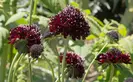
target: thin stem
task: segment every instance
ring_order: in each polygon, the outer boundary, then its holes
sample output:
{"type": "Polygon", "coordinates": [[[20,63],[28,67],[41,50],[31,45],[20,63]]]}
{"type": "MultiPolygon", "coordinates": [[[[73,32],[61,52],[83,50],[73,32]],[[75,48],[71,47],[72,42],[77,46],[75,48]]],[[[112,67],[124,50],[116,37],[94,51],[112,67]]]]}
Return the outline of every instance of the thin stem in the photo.
{"type": "Polygon", "coordinates": [[[11,80],[10,80],[12,76],[12,73],[13,67],[16,61],[20,55],[17,53],[16,54],[12,62],[11,66],[9,70],[8,81],[6,82],[11,82],[11,80]]]}
{"type": "Polygon", "coordinates": [[[51,48],[55,54],[58,57],[58,82],[61,82],[61,80],[60,80],[60,59],[59,59],[59,56],[60,56],[59,54],[56,45],[55,46],[52,46],[53,45],[48,43],[48,44],[51,48]],[[52,47],[51,46],[52,46],[52,47]]]}
{"type": "Polygon", "coordinates": [[[34,5],[33,11],[33,15],[37,14],[36,13],[36,9],[38,0],[35,0],[34,5]]]}
{"type": "MultiPolygon", "coordinates": [[[[0,53],[1,54],[0,59],[0,82],[4,82],[5,81],[6,71],[7,60],[9,51],[9,45],[7,43],[6,45],[2,45],[2,49],[0,53]]],[[[4,43],[3,42],[3,44],[4,44],[4,43]]]]}
{"type": "Polygon", "coordinates": [[[60,56],[58,53],[56,46],[54,51],[55,53],[58,57],[58,82],[62,81],[60,79],[60,60],[59,56],[60,56]]]}
{"type": "Polygon", "coordinates": [[[66,57],[65,59],[66,55],[68,46],[68,39],[66,39],[65,42],[65,48],[63,57],[62,64],[62,81],[60,82],[64,82],[65,72],[64,71],[66,62],[65,61],[66,57]]]}
{"type": "Polygon", "coordinates": [[[28,53],[29,58],[28,56],[29,68],[29,82],[32,82],[32,74],[31,63],[31,59],[28,53]]]}
{"type": "Polygon", "coordinates": [[[98,54],[99,54],[101,53],[103,49],[107,46],[108,43],[106,43],[98,53],[96,56],[95,54],[95,56],[91,63],[90,64],[83,78],[82,82],[85,82],[85,78],[86,78],[91,67],[95,60],[98,54]]]}
{"type": "Polygon", "coordinates": [[[52,65],[46,57],[44,55],[44,57],[46,61],[49,65],[51,69],[52,73],[52,78],[53,82],[55,82],[55,78],[54,71],[52,65]]]}
{"type": "MultiPolygon", "coordinates": [[[[55,82],[59,82],[59,78],[57,78],[55,82]]],[[[67,73],[68,70],[66,68],[64,72],[67,73]]],[[[59,76],[62,77],[62,74],[59,76]]]]}
{"type": "Polygon", "coordinates": [[[114,67],[112,63],[110,67],[111,67],[110,77],[109,82],[112,82],[113,74],[114,76],[114,67]]]}
{"type": "Polygon", "coordinates": [[[60,59],[58,55],[58,74],[59,82],[60,82],[60,59]]]}
{"type": "Polygon", "coordinates": [[[30,15],[29,23],[31,26],[32,22],[32,14],[33,8],[34,0],[31,0],[30,5],[31,5],[30,8],[31,6],[30,11],[29,17],[30,15]]]}
{"type": "Polygon", "coordinates": [[[21,61],[22,58],[23,60],[24,54],[21,54],[21,55],[18,59],[14,65],[15,65],[14,71],[13,74],[13,80],[11,81],[15,82],[15,74],[20,61],[21,61]]]}
{"type": "MultiPolygon", "coordinates": [[[[29,67],[29,82],[32,82],[32,77],[31,70],[32,72],[31,66],[31,62],[30,55],[28,53],[28,57],[29,67]]],[[[30,26],[32,23],[32,12],[33,10],[34,0],[31,0],[30,5],[30,12],[29,17],[30,15],[29,24],[30,26]]]]}

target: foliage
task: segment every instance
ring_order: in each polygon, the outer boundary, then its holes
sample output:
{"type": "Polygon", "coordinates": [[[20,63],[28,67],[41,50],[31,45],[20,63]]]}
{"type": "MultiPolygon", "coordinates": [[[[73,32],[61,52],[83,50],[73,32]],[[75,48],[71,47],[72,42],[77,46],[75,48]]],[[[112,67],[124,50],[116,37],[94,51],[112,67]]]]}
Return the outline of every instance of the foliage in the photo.
{"type": "MultiPolygon", "coordinates": [[[[120,23],[115,20],[107,20],[109,19],[104,17],[104,20],[102,20],[93,12],[98,5],[94,5],[94,4],[90,7],[86,6],[86,2],[90,2],[89,5],[93,3],[97,3],[99,2],[107,6],[111,4],[106,0],[74,0],[60,0],[34,0],[33,6],[31,6],[32,1],[28,0],[1,0],[0,3],[0,82],[5,82],[11,78],[10,82],[29,82],[29,72],[28,67],[29,69],[28,55],[24,54],[19,54],[18,52],[13,45],[9,44],[8,37],[9,37],[10,29],[11,29],[18,26],[19,25],[24,24],[28,25],[32,20],[32,23],[38,25],[40,29],[43,36],[47,36],[47,34],[49,30],[49,26],[50,18],[58,13],[69,4],[70,5],[74,7],[79,9],[83,14],[90,27],[90,35],[87,36],[85,40],[78,40],[74,41],[73,39],[69,38],[68,39],[67,51],[72,52],[73,52],[80,55],[84,60],[85,68],[85,70],[89,72],[90,73],[86,73],[85,72],[86,76],[85,82],[89,81],[90,82],[109,82],[112,78],[112,82],[122,82],[129,77],[133,77],[133,65],[131,64],[125,65],[127,64],[120,64],[110,65],[104,64],[106,65],[100,65],[96,60],[95,62],[95,58],[98,54],[107,52],[107,50],[114,47],[120,49],[122,52],[127,53],[131,56],[131,61],[133,61],[133,35],[128,35],[129,30],[130,31],[128,27],[132,20],[133,19],[129,17],[130,20],[127,19],[128,13],[128,7],[126,10],[124,15],[122,18],[122,22],[120,23]],[[119,36],[119,40],[116,42],[109,38],[107,34],[108,32],[113,31],[111,30],[117,31],[119,36]],[[110,77],[111,72],[112,74],[112,69],[114,69],[114,74],[110,77]],[[87,70],[88,66],[90,66],[90,70],[87,70]],[[106,42],[108,44],[105,46],[106,42]],[[32,12],[29,10],[32,9],[32,12]],[[125,20],[123,19],[126,18],[125,20]]],[[[66,39],[59,35],[57,36],[51,35],[42,40],[43,46],[44,46],[44,50],[40,57],[37,59],[32,59],[31,57],[32,77],[32,82],[57,82],[60,76],[62,78],[62,74],[58,75],[59,72],[61,72],[61,65],[58,57],[61,52],[65,52],[66,39]]],[[[117,5],[120,0],[111,0],[115,2],[114,3],[111,7],[112,11],[116,13],[117,7],[117,5]]],[[[83,78],[75,79],[68,79],[66,76],[66,82],[82,82],[83,78]]],[[[20,49],[25,46],[21,42],[22,46],[20,49]]],[[[132,1],[129,5],[133,4],[132,1]]],[[[124,1],[127,3],[125,0],[121,0],[124,1]]],[[[129,8],[132,8],[131,5],[129,8]]]]}

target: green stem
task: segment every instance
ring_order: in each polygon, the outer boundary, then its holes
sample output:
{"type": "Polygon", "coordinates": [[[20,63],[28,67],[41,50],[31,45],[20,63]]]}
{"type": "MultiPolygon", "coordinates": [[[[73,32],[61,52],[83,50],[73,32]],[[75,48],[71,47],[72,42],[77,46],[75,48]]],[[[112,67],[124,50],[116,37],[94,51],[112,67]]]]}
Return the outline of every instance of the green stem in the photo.
{"type": "Polygon", "coordinates": [[[13,76],[13,80],[11,81],[16,82],[15,79],[15,74],[17,70],[17,68],[19,64],[19,63],[21,60],[22,58],[23,60],[24,54],[21,54],[21,55],[18,59],[16,63],[14,65],[14,69],[13,76]]]}
{"type": "Polygon", "coordinates": [[[3,42],[2,49],[0,53],[1,54],[1,57],[0,57],[0,82],[5,82],[5,76],[6,76],[6,65],[7,65],[8,52],[9,52],[9,45],[4,43],[3,42]],[[1,52],[3,52],[1,53],[1,52]],[[5,44],[5,45],[4,45],[5,44]]]}
{"type": "Polygon", "coordinates": [[[110,67],[111,67],[110,77],[109,82],[112,82],[113,74],[114,76],[114,67],[112,63],[110,67]]]}
{"type": "Polygon", "coordinates": [[[68,39],[66,39],[65,42],[65,48],[63,57],[62,64],[62,81],[60,82],[64,82],[64,78],[65,80],[64,76],[65,78],[65,72],[64,72],[66,61],[65,63],[66,57],[65,59],[66,55],[68,46],[68,39]]]}
{"type": "Polygon", "coordinates": [[[36,9],[38,0],[35,0],[34,5],[33,11],[33,15],[37,14],[36,13],[36,11],[37,7],[36,9]]]}
{"type": "MultiPolygon", "coordinates": [[[[59,82],[59,78],[57,78],[55,82],[59,82]]],[[[66,68],[64,72],[67,73],[68,70],[66,68]]],[[[62,77],[62,74],[59,76],[62,77]]]]}
{"type": "Polygon", "coordinates": [[[107,46],[108,43],[106,43],[98,53],[96,56],[95,54],[95,56],[91,63],[90,64],[83,78],[82,82],[85,82],[85,78],[86,78],[91,67],[95,60],[98,54],[99,54],[101,53],[103,49],[107,46]]]}
{"type": "Polygon", "coordinates": [[[10,80],[12,77],[12,73],[13,67],[16,61],[20,55],[17,53],[16,54],[13,60],[9,70],[9,73],[7,82],[11,82],[11,80],[10,80]]]}
{"type": "MultiPolygon", "coordinates": [[[[28,53],[28,57],[29,67],[29,82],[32,82],[32,77],[31,70],[32,72],[31,66],[31,62],[30,55],[28,53]]],[[[31,0],[30,5],[30,12],[29,17],[30,15],[29,24],[30,26],[32,23],[32,14],[33,8],[34,0],[31,0]]]]}
{"type": "Polygon", "coordinates": [[[29,55],[28,53],[29,58],[28,56],[29,68],[29,82],[32,82],[32,73],[31,64],[31,60],[29,55]]]}
{"type": "Polygon", "coordinates": [[[10,59],[9,60],[11,64],[14,54],[13,53],[13,45],[10,45],[10,53],[9,57],[10,59]]]}
{"type": "Polygon", "coordinates": [[[60,58],[58,56],[58,74],[59,82],[60,82],[60,58]]]}
{"type": "Polygon", "coordinates": [[[53,82],[55,82],[55,77],[53,68],[51,64],[48,59],[44,56],[44,57],[46,61],[49,65],[51,69],[52,73],[52,78],[53,82]]]}
{"type": "Polygon", "coordinates": [[[60,56],[58,53],[56,46],[54,50],[55,53],[58,57],[58,82],[62,81],[60,79],[60,60],[59,56],[60,56]]]}
{"type": "Polygon", "coordinates": [[[59,58],[57,59],[58,61],[58,82],[60,82],[60,60],[59,56],[60,56],[57,49],[56,45],[53,46],[51,43],[52,42],[48,42],[49,47],[54,51],[52,52],[56,54],[55,55],[59,58]]]}
{"type": "Polygon", "coordinates": [[[31,6],[30,11],[29,17],[30,15],[29,23],[31,26],[32,22],[32,16],[33,8],[34,0],[31,0],[30,5],[31,5],[30,8],[31,6]]]}

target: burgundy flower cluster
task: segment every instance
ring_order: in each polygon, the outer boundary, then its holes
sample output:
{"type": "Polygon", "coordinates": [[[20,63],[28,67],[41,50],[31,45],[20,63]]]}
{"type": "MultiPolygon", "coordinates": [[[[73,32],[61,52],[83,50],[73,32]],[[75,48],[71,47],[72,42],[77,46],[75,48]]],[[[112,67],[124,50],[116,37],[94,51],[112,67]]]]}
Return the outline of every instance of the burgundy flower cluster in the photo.
{"type": "Polygon", "coordinates": [[[41,42],[40,36],[40,32],[37,26],[35,25],[30,25],[32,26],[26,25],[21,25],[15,28],[11,29],[10,33],[10,37],[9,38],[10,42],[9,43],[13,44],[17,41],[23,39],[27,40],[28,41],[27,45],[29,46],[27,47],[30,47],[34,44],[40,44],[41,42]]]}
{"type": "Polygon", "coordinates": [[[103,53],[98,55],[96,59],[99,63],[99,64],[108,63],[120,63],[131,64],[130,60],[131,62],[131,60],[129,55],[127,54],[122,53],[121,51],[115,48],[113,48],[108,51],[109,52],[103,53]]]}
{"type": "Polygon", "coordinates": [[[65,39],[67,36],[71,36],[73,40],[80,39],[85,39],[89,34],[89,28],[90,28],[88,24],[85,20],[83,14],[78,10],[80,9],[77,9],[71,6],[66,7],[65,9],[55,16],[51,18],[51,20],[49,24],[50,32],[53,32],[55,34],[60,34],[64,35],[65,39]]]}
{"type": "MultiPolygon", "coordinates": [[[[74,78],[82,78],[85,71],[84,69],[83,62],[82,58],[78,55],[74,53],[69,52],[67,53],[66,54],[66,59],[67,67],[69,71],[69,73],[68,71],[69,77],[74,78]]],[[[60,57],[60,61],[62,64],[63,54],[64,53],[61,53],[60,57]]]]}
{"type": "MultiPolygon", "coordinates": [[[[33,52],[31,51],[35,52],[32,50],[36,50],[35,49],[31,49],[30,51],[30,48],[34,45],[41,45],[41,35],[39,30],[37,26],[35,25],[19,25],[19,26],[10,30],[9,43],[12,44],[16,44],[18,46],[16,43],[19,43],[20,40],[24,40],[28,43],[26,43],[26,47],[28,50],[27,49],[28,52],[26,53],[33,52]]],[[[23,45],[22,43],[21,45],[23,45]]],[[[36,55],[38,55],[37,53],[36,55]]]]}

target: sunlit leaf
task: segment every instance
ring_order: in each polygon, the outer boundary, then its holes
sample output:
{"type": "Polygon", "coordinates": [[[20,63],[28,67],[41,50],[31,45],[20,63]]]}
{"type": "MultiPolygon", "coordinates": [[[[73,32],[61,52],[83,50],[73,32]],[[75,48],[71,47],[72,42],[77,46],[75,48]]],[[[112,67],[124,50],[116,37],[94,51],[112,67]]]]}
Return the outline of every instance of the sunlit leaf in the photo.
{"type": "Polygon", "coordinates": [[[92,12],[88,9],[84,9],[86,10],[83,10],[86,15],[90,15],[91,13],[92,12]]]}
{"type": "Polygon", "coordinates": [[[24,12],[20,12],[18,13],[13,15],[9,18],[5,24],[6,25],[7,25],[16,21],[23,17],[25,14],[24,12]]]}
{"type": "Polygon", "coordinates": [[[79,4],[73,1],[70,3],[70,4],[75,7],[79,8],[79,4]]]}
{"type": "Polygon", "coordinates": [[[118,27],[118,31],[122,36],[126,36],[127,35],[127,31],[125,26],[122,24],[121,23],[118,27]]]}
{"type": "Polygon", "coordinates": [[[90,35],[85,39],[89,40],[92,40],[96,38],[96,36],[91,34],[92,35],[90,35]]]}
{"type": "Polygon", "coordinates": [[[104,25],[102,21],[97,18],[93,16],[91,16],[97,23],[103,27],[104,25]]]}

